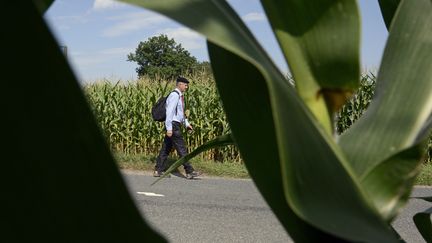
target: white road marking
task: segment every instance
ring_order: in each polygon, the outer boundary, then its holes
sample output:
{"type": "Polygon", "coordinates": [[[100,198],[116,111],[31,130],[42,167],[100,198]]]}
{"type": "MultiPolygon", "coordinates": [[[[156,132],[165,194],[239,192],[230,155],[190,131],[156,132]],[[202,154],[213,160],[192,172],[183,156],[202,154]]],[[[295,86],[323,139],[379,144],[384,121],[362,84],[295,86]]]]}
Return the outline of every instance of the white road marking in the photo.
{"type": "Polygon", "coordinates": [[[161,194],[157,194],[152,192],[137,192],[137,194],[141,194],[147,196],[159,197],[163,197],[165,196],[161,194]]]}

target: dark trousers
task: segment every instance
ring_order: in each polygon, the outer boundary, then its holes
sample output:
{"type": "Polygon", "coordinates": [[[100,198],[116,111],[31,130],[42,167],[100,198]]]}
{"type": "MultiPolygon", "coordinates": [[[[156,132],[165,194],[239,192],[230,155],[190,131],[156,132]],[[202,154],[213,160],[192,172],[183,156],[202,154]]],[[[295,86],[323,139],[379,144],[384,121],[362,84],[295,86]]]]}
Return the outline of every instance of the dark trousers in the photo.
{"type": "MultiPolygon", "coordinates": [[[[156,162],[155,170],[161,172],[166,170],[166,160],[169,154],[173,147],[173,145],[180,157],[187,155],[187,151],[186,144],[183,138],[181,130],[181,124],[177,122],[172,123],[173,132],[171,137],[165,136],[163,144],[156,162]]],[[[195,170],[188,161],[183,163],[186,174],[191,172],[195,170]]]]}

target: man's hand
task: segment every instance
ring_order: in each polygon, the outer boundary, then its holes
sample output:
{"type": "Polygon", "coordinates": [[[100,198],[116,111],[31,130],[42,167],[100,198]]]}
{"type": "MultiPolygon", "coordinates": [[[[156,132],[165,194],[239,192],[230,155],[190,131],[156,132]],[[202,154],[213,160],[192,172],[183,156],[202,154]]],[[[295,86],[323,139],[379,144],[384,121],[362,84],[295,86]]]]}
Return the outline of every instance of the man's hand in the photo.
{"type": "Polygon", "coordinates": [[[192,133],[193,131],[193,127],[190,125],[187,127],[188,133],[192,133]]]}
{"type": "Polygon", "coordinates": [[[170,137],[172,136],[172,130],[168,130],[166,134],[169,138],[170,137]]]}

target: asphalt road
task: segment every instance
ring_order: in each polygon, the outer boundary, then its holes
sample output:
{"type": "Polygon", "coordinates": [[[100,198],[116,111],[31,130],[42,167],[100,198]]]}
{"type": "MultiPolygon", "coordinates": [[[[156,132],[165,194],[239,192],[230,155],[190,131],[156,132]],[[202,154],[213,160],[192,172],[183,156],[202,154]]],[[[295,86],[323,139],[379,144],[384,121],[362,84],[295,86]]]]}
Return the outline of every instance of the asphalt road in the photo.
{"type": "MultiPolygon", "coordinates": [[[[154,229],[162,234],[170,242],[286,242],[292,242],[290,238],[280,224],[259,193],[251,180],[238,179],[204,178],[197,180],[187,180],[176,176],[163,180],[155,185],[149,186],[156,179],[149,175],[140,173],[124,172],[123,174],[137,205],[147,221],[154,229]]],[[[429,208],[432,204],[412,198],[407,206],[393,224],[396,229],[406,242],[424,242],[412,222],[412,217],[416,212],[423,211],[429,208]]],[[[432,195],[432,187],[416,187],[412,195],[415,196],[432,195]]]]}

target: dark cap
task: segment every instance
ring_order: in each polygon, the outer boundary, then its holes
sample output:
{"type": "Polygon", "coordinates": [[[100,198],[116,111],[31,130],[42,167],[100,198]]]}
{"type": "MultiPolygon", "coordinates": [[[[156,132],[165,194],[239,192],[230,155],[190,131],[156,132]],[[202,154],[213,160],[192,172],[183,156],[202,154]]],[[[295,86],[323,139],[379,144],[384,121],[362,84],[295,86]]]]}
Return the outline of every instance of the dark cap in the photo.
{"type": "Polygon", "coordinates": [[[183,77],[178,77],[176,80],[176,82],[188,83],[187,84],[190,82],[185,78],[183,77]]]}

